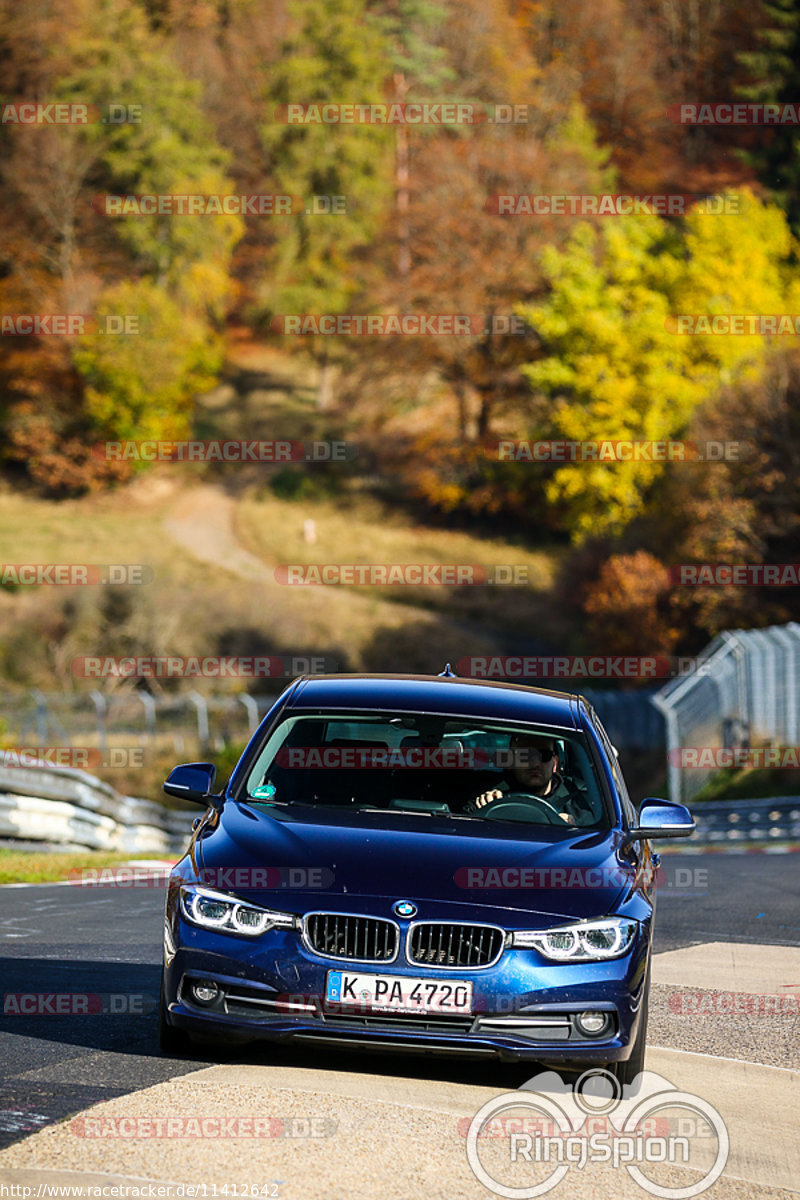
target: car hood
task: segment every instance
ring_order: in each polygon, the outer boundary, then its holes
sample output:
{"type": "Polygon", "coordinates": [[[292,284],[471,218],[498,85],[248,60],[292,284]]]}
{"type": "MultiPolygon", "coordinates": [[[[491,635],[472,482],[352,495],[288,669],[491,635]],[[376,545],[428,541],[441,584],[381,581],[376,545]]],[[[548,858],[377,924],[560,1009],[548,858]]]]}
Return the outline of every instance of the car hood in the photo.
{"type": "Polygon", "coordinates": [[[388,915],[395,900],[409,900],[417,906],[420,919],[476,919],[476,907],[484,919],[497,919],[501,911],[508,922],[544,927],[554,919],[586,919],[606,915],[635,885],[635,865],[620,856],[620,831],[565,832],[561,829],[506,823],[490,823],[401,813],[311,809],[294,806],[291,813],[276,817],[265,810],[229,800],[215,830],[200,837],[198,862],[203,883],[271,907],[297,913],[318,909],[388,915]]]}

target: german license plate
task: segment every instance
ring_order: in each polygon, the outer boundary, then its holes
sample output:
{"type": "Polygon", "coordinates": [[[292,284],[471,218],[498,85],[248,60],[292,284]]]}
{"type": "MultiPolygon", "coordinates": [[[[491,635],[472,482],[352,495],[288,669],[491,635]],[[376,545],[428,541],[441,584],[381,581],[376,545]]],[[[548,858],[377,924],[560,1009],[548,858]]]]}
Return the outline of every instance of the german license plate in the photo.
{"type": "Polygon", "coordinates": [[[365,1011],[390,1013],[461,1014],[472,1015],[472,982],[437,980],[401,976],[360,973],[332,970],[327,975],[326,1001],[331,1006],[361,1009],[365,1011]]]}

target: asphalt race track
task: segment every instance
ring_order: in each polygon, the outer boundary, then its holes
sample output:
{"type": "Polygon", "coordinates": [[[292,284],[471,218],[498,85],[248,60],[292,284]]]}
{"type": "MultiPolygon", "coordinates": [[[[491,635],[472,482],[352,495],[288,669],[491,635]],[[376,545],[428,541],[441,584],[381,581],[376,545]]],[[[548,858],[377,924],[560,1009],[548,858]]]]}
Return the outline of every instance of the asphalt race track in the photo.
{"type": "MultiPolygon", "coordinates": [[[[357,1091],[368,1076],[373,1094],[397,1092],[399,1077],[410,1105],[423,1094],[447,1094],[457,1106],[459,1094],[496,1094],[520,1087],[531,1071],[473,1060],[456,1061],[409,1056],[332,1053],[320,1064],[319,1051],[253,1047],[227,1052],[194,1050],[187,1060],[164,1059],[157,1046],[155,1012],[159,985],[163,886],[85,888],[66,885],[9,886],[0,887],[0,931],[4,1009],[0,1024],[0,1150],[93,1105],[184,1077],[180,1095],[189,1096],[187,1075],[222,1084],[247,1068],[288,1090],[294,1078],[307,1094],[312,1084],[317,1093],[357,1091]],[[67,1014],[49,1010],[35,1016],[14,1013],[15,995],[87,994],[91,1011],[67,1014]]],[[[655,955],[664,955],[663,979],[654,972],[650,1040],[660,1050],[765,1064],[761,1069],[798,1066],[798,1016],[770,1030],[770,1050],[762,1052],[758,1041],[766,1025],[753,1020],[717,1022],[707,1040],[667,1005],[674,952],[708,944],[732,943],[754,947],[800,947],[800,859],[795,853],[682,854],[665,854],[656,918],[655,955]]],[[[718,1190],[722,1180],[707,1196],[773,1195],[766,1187],[752,1191],[718,1190]]],[[[787,969],[780,985],[800,997],[800,981],[787,969]]],[[[311,1195],[308,1188],[274,1192],[286,1197],[311,1195]]],[[[787,961],[797,962],[797,950],[787,950],[787,961]]],[[[343,1184],[341,1195],[361,1195],[343,1184]]],[[[168,1171],[152,1177],[175,1178],[168,1171]]],[[[415,1197],[414,1189],[396,1195],[415,1197]]],[[[670,1058],[658,1058],[658,1070],[670,1058]]]]}

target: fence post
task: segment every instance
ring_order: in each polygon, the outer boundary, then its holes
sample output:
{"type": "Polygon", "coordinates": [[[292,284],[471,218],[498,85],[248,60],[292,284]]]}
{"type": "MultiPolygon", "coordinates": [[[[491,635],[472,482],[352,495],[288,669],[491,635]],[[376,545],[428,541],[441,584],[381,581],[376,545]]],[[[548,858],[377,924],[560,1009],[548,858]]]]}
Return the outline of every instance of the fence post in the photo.
{"type": "Polygon", "coordinates": [[[205,753],[209,743],[209,734],[208,707],[205,699],[197,690],[192,690],[187,694],[197,711],[197,716],[198,736],[201,748],[201,752],[205,753]]]}
{"type": "Polygon", "coordinates": [[[97,689],[92,689],[89,694],[95,705],[96,713],[96,725],[99,749],[104,752],[107,747],[106,725],[107,703],[106,697],[97,689]]]}
{"type": "Polygon", "coordinates": [[[259,722],[258,707],[256,702],[250,694],[246,693],[241,693],[237,697],[247,710],[250,734],[253,734],[257,729],[259,722]]]}
{"type": "MultiPolygon", "coordinates": [[[[36,705],[35,720],[38,741],[40,746],[44,746],[47,742],[48,736],[48,728],[52,728],[55,736],[60,736],[66,745],[72,745],[72,740],[59,720],[50,710],[45,696],[39,688],[33,688],[30,693],[36,705]]],[[[23,741],[30,722],[26,722],[22,729],[21,734],[23,741]]]]}
{"type": "Polygon", "coordinates": [[[145,712],[145,719],[146,731],[150,739],[151,747],[154,747],[156,738],[156,707],[154,698],[147,692],[136,689],[136,693],[144,708],[145,712]]]}

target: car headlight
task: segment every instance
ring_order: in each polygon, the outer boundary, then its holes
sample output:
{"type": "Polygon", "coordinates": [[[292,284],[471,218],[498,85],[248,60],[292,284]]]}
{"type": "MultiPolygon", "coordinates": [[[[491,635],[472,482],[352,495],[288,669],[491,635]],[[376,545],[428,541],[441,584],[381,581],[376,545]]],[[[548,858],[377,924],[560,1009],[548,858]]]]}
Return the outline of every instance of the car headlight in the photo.
{"type": "Polygon", "coordinates": [[[518,948],[535,948],[546,957],[555,961],[580,961],[613,959],[622,955],[630,948],[636,934],[638,922],[620,917],[610,917],[602,919],[556,927],[543,931],[516,931],[512,933],[511,945],[518,948]]]}
{"type": "Polygon", "coordinates": [[[256,937],[272,928],[293,928],[297,922],[293,914],[263,908],[230,895],[199,886],[190,885],[181,887],[180,897],[181,911],[187,920],[204,928],[256,937]]]}

